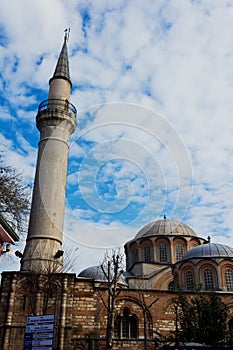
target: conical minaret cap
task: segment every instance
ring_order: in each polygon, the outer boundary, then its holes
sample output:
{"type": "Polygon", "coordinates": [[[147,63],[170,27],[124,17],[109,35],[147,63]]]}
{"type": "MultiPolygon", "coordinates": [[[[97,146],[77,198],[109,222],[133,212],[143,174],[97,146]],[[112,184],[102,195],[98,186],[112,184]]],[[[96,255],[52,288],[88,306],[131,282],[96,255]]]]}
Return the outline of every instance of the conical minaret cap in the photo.
{"type": "Polygon", "coordinates": [[[64,79],[69,81],[72,87],[72,83],[70,79],[69,68],[69,64],[67,48],[68,35],[66,31],[66,33],[64,39],[64,41],[57,63],[54,73],[53,77],[50,79],[50,83],[52,79],[64,79]]]}

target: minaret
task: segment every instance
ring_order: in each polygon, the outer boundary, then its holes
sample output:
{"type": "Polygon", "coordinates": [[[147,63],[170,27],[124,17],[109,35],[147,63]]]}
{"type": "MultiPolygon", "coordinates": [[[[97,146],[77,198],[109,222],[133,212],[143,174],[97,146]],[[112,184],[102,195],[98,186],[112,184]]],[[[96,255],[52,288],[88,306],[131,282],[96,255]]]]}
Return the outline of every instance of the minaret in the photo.
{"type": "Polygon", "coordinates": [[[48,100],[44,101],[39,105],[37,117],[36,116],[37,127],[40,132],[40,139],[38,149],[38,155],[31,210],[27,240],[26,245],[21,262],[21,271],[28,271],[37,273],[58,272],[62,272],[62,241],[64,217],[68,152],[69,147],[68,143],[70,135],[74,132],[76,125],[76,109],[70,102],[70,92],[72,85],[69,74],[69,65],[67,51],[67,44],[69,32],[66,30],[63,46],[57,63],[53,77],[49,81],[50,87],[49,89],[48,100]]]}

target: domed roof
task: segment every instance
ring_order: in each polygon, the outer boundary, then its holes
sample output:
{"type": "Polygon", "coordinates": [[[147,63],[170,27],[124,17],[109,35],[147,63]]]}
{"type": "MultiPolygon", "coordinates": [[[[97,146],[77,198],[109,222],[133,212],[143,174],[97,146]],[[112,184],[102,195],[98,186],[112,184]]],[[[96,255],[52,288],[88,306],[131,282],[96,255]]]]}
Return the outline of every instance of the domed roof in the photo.
{"type": "Polygon", "coordinates": [[[103,272],[100,266],[93,266],[85,269],[79,273],[78,277],[81,277],[88,278],[100,281],[106,281],[106,277],[105,277],[103,272]]]}
{"type": "Polygon", "coordinates": [[[197,236],[193,229],[191,228],[187,225],[179,221],[175,220],[165,219],[161,219],[163,220],[157,220],[150,223],[145,226],[136,234],[135,239],[136,239],[148,236],[159,235],[168,235],[189,236],[197,236]]]}
{"type": "Polygon", "coordinates": [[[230,247],[222,244],[214,243],[207,243],[198,246],[191,249],[183,256],[182,260],[185,260],[195,258],[209,258],[220,257],[233,258],[233,248],[230,247]]]}
{"type": "MultiPolygon", "coordinates": [[[[85,269],[78,274],[78,277],[80,277],[92,279],[96,281],[103,282],[107,282],[107,279],[103,272],[101,268],[101,266],[93,266],[85,269]]],[[[126,285],[125,277],[123,272],[122,272],[119,278],[118,283],[122,285],[126,285]]]]}

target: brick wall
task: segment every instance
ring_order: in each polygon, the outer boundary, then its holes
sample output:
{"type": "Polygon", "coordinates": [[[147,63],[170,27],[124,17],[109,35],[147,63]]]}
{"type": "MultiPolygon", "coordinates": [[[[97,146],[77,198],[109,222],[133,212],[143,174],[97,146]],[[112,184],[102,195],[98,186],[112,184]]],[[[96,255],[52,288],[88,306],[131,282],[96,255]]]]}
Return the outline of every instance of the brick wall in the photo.
{"type": "MultiPolygon", "coordinates": [[[[73,274],[56,274],[48,283],[50,288],[44,288],[42,282],[38,283],[38,277],[19,272],[8,272],[3,274],[0,295],[0,348],[4,350],[18,350],[23,348],[23,340],[27,315],[55,314],[55,332],[54,349],[104,350],[107,320],[107,311],[102,300],[107,301],[107,289],[102,286],[96,286],[92,280],[78,278],[73,274]]],[[[132,289],[121,289],[116,305],[116,315],[122,315],[124,308],[128,308],[131,315],[135,315],[138,320],[138,339],[114,339],[114,350],[123,349],[130,349],[138,350],[143,348],[144,333],[142,295],[146,306],[153,304],[149,309],[147,324],[148,343],[151,349],[154,349],[154,336],[156,331],[166,335],[175,328],[174,313],[172,305],[172,299],[175,294],[174,292],[156,291],[149,290],[143,291],[132,289]]],[[[232,311],[233,305],[233,293],[220,294],[232,311]]]]}

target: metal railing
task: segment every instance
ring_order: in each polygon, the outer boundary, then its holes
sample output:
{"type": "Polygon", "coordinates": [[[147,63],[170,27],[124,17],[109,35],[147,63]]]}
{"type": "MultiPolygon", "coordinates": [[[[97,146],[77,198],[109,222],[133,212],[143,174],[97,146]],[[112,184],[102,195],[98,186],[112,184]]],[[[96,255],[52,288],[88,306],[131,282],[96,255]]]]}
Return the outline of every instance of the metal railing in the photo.
{"type": "Polygon", "coordinates": [[[38,108],[38,113],[43,111],[46,110],[60,110],[68,112],[72,114],[76,117],[77,111],[74,105],[69,102],[68,100],[58,99],[49,99],[41,102],[38,108]]]}

